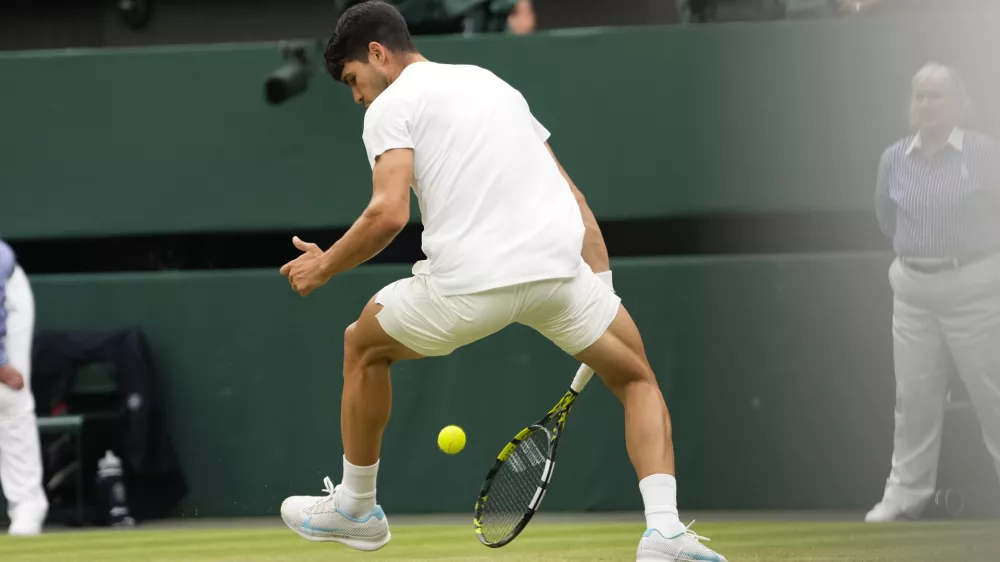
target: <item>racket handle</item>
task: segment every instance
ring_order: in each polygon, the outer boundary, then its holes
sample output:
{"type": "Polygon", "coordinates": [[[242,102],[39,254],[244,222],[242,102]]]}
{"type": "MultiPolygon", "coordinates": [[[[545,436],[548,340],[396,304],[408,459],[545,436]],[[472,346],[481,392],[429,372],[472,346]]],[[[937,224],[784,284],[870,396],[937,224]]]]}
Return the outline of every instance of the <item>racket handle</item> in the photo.
{"type": "Polygon", "coordinates": [[[581,392],[595,373],[593,369],[582,363],[576,374],[574,379],[571,384],[571,390],[577,393],[581,392]]]}

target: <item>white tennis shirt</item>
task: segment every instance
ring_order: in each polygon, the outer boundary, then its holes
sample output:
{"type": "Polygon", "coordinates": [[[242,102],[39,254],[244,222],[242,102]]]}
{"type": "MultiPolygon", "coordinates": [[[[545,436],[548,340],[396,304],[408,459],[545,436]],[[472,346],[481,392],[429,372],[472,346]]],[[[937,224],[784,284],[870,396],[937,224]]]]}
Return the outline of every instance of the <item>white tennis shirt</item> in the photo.
{"type": "Polygon", "coordinates": [[[549,133],[533,116],[522,94],[488,70],[474,66],[417,62],[406,67],[398,79],[376,98],[365,114],[363,138],[372,168],[378,156],[391,149],[408,148],[414,149],[414,179],[412,187],[419,204],[423,226],[422,249],[427,259],[414,265],[414,274],[428,274],[433,288],[443,295],[469,294],[532,281],[575,277],[583,263],[581,257],[584,227],[579,207],[568,185],[545,146],[549,133]]]}

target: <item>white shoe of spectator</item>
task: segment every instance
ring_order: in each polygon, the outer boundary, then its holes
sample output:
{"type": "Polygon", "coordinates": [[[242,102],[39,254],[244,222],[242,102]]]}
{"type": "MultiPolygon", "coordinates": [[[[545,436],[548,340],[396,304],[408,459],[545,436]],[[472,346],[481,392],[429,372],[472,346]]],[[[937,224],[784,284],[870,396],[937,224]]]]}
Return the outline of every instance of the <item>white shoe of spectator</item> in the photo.
{"type": "Polygon", "coordinates": [[[37,536],[42,533],[43,521],[44,518],[21,516],[14,519],[11,523],[8,530],[9,535],[22,537],[37,536]]]}
{"type": "Polygon", "coordinates": [[[882,501],[872,508],[865,517],[865,523],[885,523],[897,521],[908,521],[913,520],[904,511],[884,501],[882,501]]]}

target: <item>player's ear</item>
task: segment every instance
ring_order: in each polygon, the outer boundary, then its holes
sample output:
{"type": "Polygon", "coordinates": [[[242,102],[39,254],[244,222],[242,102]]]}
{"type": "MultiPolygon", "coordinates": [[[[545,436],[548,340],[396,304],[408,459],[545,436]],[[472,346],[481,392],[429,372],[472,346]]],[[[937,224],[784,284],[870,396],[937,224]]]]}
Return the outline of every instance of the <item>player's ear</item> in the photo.
{"type": "Polygon", "coordinates": [[[369,60],[372,62],[384,63],[386,58],[386,53],[384,47],[380,44],[374,41],[369,43],[369,60]]]}

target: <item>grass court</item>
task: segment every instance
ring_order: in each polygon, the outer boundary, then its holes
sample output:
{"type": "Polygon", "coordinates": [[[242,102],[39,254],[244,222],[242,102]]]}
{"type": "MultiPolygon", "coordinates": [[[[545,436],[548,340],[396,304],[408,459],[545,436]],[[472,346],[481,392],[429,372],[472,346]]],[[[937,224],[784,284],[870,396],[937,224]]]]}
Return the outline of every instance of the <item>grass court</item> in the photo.
{"type": "MultiPolygon", "coordinates": [[[[643,525],[634,523],[556,523],[535,522],[513,543],[501,549],[486,548],[477,541],[470,525],[392,525],[393,542],[376,553],[358,553],[336,544],[310,543],[279,526],[214,529],[170,528],[59,532],[28,539],[0,538],[0,561],[9,562],[305,562],[434,560],[480,562],[633,561],[643,525]]],[[[918,523],[877,525],[813,522],[791,523],[765,522],[698,523],[693,529],[713,539],[710,544],[734,562],[990,562],[1000,561],[1000,523],[918,523]]]]}

